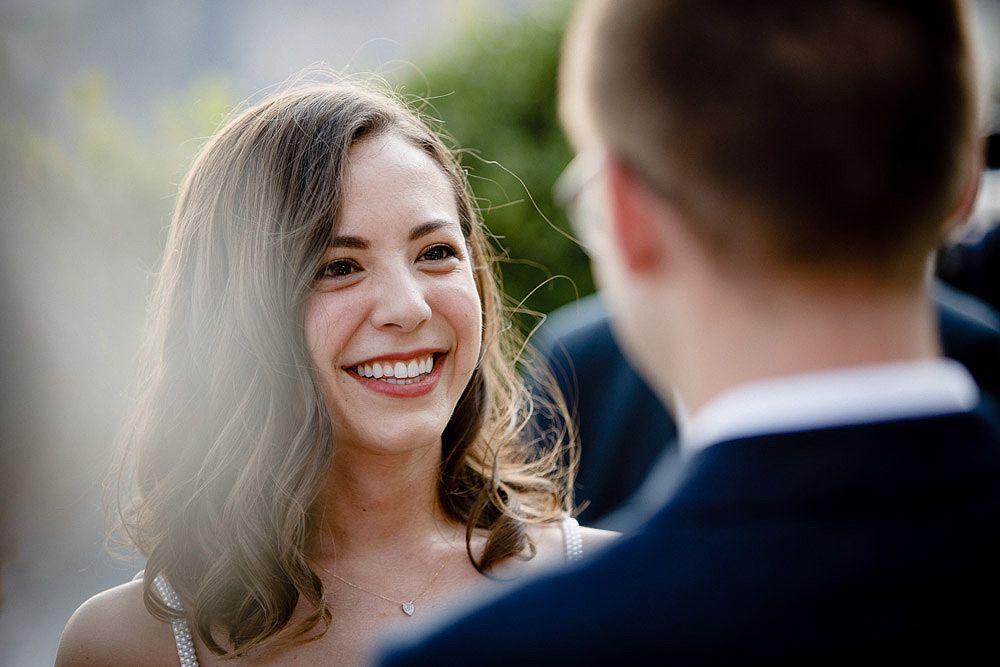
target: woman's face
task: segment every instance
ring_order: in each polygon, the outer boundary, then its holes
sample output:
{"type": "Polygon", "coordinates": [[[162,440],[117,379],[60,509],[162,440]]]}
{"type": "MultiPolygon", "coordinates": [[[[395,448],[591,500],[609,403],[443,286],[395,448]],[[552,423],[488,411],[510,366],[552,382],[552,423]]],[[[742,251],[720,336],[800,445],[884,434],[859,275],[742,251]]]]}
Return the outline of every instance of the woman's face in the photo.
{"type": "Polygon", "coordinates": [[[482,315],[469,252],[460,227],[454,192],[441,167],[424,152],[392,132],[357,142],[348,153],[338,223],[305,308],[306,342],[334,428],[335,443],[338,448],[357,447],[388,454],[437,444],[477,363],[481,347],[482,315]]]}

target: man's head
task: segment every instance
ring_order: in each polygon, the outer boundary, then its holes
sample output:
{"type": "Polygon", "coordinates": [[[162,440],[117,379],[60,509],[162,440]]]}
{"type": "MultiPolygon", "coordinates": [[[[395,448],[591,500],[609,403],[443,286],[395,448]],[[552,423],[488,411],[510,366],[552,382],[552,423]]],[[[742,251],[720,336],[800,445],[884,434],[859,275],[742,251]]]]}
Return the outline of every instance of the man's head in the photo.
{"type": "Polygon", "coordinates": [[[675,392],[692,411],[728,387],[762,377],[898,359],[934,356],[940,350],[924,284],[928,259],[945,227],[969,210],[978,183],[975,70],[967,36],[968,22],[961,0],[753,0],[583,0],[567,35],[560,78],[560,112],[573,142],[593,168],[568,174],[564,191],[576,203],[570,219],[593,223],[587,240],[595,258],[595,273],[615,313],[615,331],[636,367],[665,400],[675,392]]]}
{"type": "Polygon", "coordinates": [[[831,0],[827,2],[777,0],[589,0],[578,11],[566,42],[560,84],[561,115],[577,148],[600,145],[678,210],[709,256],[735,270],[766,265],[805,274],[846,273],[880,281],[912,282],[918,279],[943,225],[968,197],[971,157],[975,150],[976,95],[963,6],[958,0],[915,3],[907,0],[831,0]]]}

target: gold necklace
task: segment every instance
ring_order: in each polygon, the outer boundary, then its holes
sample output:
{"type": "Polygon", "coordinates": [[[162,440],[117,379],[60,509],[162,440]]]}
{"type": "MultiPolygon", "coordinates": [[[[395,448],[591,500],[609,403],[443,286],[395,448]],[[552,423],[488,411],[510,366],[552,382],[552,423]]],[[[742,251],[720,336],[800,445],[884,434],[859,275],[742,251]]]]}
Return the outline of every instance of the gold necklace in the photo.
{"type": "Polygon", "coordinates": [[[412,616],[415,611],[415,602],[419,600],[433,585],[443,570],[445,565],[445,561],[442,562],[434,576],[424,589],[415,597],[409,601],[399,601],[373,591],[351,582],[336,574],[320,566],[327,573],[343,583],[351,587],[364,592],[381,599],[399,605],[404,613],[408,616],[412,616]]]}

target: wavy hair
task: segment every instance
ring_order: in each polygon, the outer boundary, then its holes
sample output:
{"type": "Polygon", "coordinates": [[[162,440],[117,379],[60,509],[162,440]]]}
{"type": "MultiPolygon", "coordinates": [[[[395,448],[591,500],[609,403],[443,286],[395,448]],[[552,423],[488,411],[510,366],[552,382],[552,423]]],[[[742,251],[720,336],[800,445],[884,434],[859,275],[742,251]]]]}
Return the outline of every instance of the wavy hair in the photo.
{"type": "Polygon", "coordinates": [[[303,307],[338,215],[346,156],[355,141],[393,132],[425,151],[445,172],[453,186],[462,230],[471,253],[484,322],[482,357],[444,432],[438,489],[439,504],[448,518],[465,525],[467,554],[482,574],[507,557],[534,555],[526,524],[553,520],[571,510],[571,477],[575,462],[570,421],[555,388],[547,397],[529,388],[519,370],[541,368],[521,354],[526,348],[505,312],[490,239],[481,222],[457,156],[420,112],[388,91],[357,82],[309,83],[294,86],[238,114],[203,147],[181,187],[153,300],[142,358],[139,397],[123,435],[108,497],[124,540],[148,558],[142,593],[149,612],[163,620],[179,616],[158,597],[151,583],[163,573],[177,592],[204,644],[216,654],[236,656],[263,645],[311,640],[323,634],[333,616],[308,551],[316,520],[311,511],[333,454],[332,428],[303,338],[303,307]],[[470,546],[474,529],[489,531],[484,554],[476,560],[470,546]],[[531,426],[540,409],[555,426],[543,433],[531,426]],[[311,612],[292,624],[292,612],[301,603],[311,612]]]}

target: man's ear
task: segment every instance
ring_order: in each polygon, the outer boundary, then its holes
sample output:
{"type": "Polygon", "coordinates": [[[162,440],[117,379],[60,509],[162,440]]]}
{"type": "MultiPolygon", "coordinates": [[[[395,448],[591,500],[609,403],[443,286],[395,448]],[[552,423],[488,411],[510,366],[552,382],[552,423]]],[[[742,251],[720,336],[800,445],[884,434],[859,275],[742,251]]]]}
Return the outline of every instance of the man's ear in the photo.
{"type": "Polygon", "coordinates": [[[628,269],[637,273],[647,273],[655,269],[663,258],[665,240],[657,220],[654,196],[645,183],[629,166],[615,156],[608,156],[606,166],[609,211],[611,220],[611,234],[628,269]]]}
{"type": "Polygon", "coordinates": [[[964,224],[972,214],[977,196],[985,160],[985,140],[977,140],[969,160],[961,189],[954,208],[944,223],[942,230],[942,237],[946,238],[964,224]]]}

